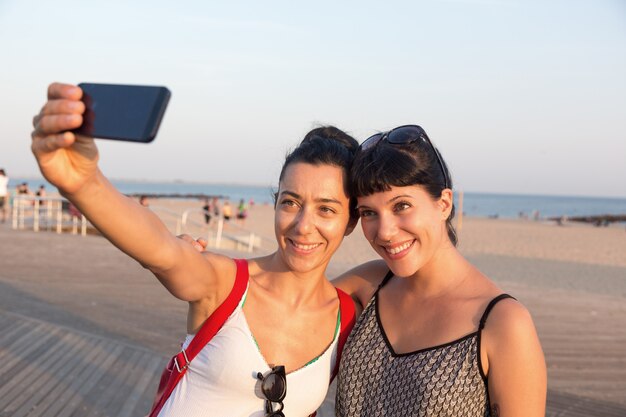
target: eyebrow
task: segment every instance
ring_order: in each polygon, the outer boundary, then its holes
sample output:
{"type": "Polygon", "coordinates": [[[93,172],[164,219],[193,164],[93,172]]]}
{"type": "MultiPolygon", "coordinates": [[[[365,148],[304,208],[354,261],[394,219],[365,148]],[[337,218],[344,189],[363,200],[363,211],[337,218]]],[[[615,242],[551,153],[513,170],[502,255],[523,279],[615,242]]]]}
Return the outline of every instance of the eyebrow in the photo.
{"type": "MultiPolygon", "coordinates": [[[[412,198],[412,196],[408,195],[398,195],[385,202],[385,205],[389,204],[399,199],[406,198],[412,198]]],[[[363,208],[369,208],[369,206],[365,205],[358,205],[356,208],[357,210],[363,208]]]]}
{"type": "MultiPolygon", "coordinates": [[[[342,204],[339,200],[331,198],[327,198],[321,197],[323,198],[318,198],[314,200],[315,202],[328,203],[332,203],[340,205],[342,204]]],[[[283,191],[279,194],[280,196],[284,195],[288,195],[300,200],[304,199],[300,195],[296,193],[291,191],[285,190],[286,191],[283,191]]]]}
{"type": "Polygon", "coordinates": [[[412,198],[412,196],[410,195],[399,195],[397,196],[396,196],[387,201],[386,204],[388,204],[394,202],[396,200],[403,198],[412,198]]]}

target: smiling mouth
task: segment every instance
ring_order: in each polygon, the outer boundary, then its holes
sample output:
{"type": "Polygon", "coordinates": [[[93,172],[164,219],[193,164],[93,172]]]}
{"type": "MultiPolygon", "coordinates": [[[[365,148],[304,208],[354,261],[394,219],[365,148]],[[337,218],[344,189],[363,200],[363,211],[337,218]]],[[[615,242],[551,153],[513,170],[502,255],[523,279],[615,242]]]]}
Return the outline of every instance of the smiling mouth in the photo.
{"type": "Polygon", "coordinates": [[[290,239],[288,239],[288,240],[295,249],[302,252],[308,252],[312,251],[321,245],[321,243],[308,244],[304,244],[296,242],[290,239]]]}
{"type": "Polygon", "coordinates": [[[383,247],[388,254],[393,255],[397,255],[409,249],[413,245],[415,241],[413,239],[412,241],[406,242],[400,245],[392,247],[383,247]]]}

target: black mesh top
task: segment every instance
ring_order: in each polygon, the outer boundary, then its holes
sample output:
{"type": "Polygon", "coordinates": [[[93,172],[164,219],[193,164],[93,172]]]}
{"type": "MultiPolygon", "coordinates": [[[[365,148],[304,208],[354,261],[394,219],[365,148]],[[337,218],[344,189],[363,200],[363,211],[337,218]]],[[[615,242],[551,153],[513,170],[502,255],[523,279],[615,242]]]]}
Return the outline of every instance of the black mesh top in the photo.
{"type": "MultiPolygon", "coordinates": [[[[479,357],[480,335],[488,314],[495,303],[510,296],[504,293],[491,301],[481,319],[479,329],[473,333],[449,343],[405,354],[395,354],[384,334],[378,314],[378,290],[359,318],[344,348],[338,378],[336,405],[336,417],[370,416],[459,417],[490,417],[487,380],[482,373],[479,357]]],[[[388,281],[388,275],[381,286],[388,281]]]]}

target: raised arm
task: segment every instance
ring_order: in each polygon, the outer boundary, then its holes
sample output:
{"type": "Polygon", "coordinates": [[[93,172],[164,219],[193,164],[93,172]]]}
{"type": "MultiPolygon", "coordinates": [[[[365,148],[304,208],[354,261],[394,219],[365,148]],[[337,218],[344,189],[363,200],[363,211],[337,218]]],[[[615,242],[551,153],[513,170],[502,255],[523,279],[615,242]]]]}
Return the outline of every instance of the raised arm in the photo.
{"type": "Polygon", "coordinates": [[[495,417],[544,417],[546,400],[547,380],[544,356],[530,315],[524,306],[513,300],[504,300],[498,303],[487,320],[483,336],[483,350],[487,355],[487,361],[483,361],[483,369],[487,372],[489,384],[489,394],[491,402],[491,415],[495,417]]]}
{"type": "Polygon", "coordinates": [[[154,213],[117,191],[98,168],[98,151],[93,139],[70,132],[82,124],[85,107],[81,101],[82,91],[77,86],[55,83],[48,87],[48,100],[39,113],[33,118],[32,149],[44,177],[59,189],[60,193],[73,203],[107,239],[124,252],[152,271],[173,295],[185,301],[196,301],[208,297],[220,297],[232,287],[232,271],[220,257],[200,254],[189,245],[174,237],[154,213]]]}

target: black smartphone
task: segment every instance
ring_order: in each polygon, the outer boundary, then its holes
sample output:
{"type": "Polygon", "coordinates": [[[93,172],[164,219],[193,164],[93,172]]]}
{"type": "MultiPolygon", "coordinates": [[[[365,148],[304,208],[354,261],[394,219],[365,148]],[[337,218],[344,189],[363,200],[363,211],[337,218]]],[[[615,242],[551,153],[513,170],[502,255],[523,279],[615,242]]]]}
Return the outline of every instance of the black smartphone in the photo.
{"type": "Polygon", "coordinates": [[[92,137],[146,143],[150,142],[155,138],[171,95],[170,91],[166,87],[156,86],[122,85],[110,84],[82,83],[78,86],[84,91],[82,100],[86,106],[82,126],[73,132],[92,137]]]}

